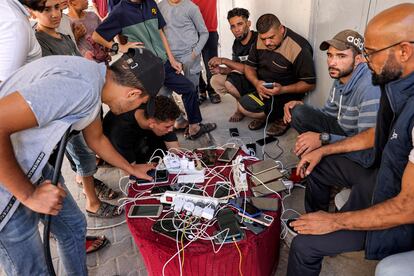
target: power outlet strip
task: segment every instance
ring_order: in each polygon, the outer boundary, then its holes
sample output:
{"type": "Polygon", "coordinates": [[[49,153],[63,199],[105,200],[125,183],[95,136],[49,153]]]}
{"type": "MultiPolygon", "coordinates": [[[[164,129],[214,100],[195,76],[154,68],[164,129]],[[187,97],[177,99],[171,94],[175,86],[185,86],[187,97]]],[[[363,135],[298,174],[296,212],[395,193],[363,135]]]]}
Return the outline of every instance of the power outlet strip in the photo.
{"type": "Polygon", "coordinates": [[[195,165],[195,161],[190,161],[186,158],[180,158],[177,156],[166,156],[163,158],[163,162],[166,168],[170,174],[202,174],[204,175],[205,170],[195,165]]]}
{"type": "Polygon", "coordinates": [[[229,201],[226,199],[221,199],[210,197],[203,196],[184,193],[182,193],[174,191],[167,191],[161,196],[160,201],[161,203],[170,204],[171,204],[178,199],[176,198],[181,198],[186,202],[190,201],[196,204],[211,205],[215,207],[220,203],[226,203],[229,201]]]}
{"type": "Polygon", "coordinates": [[[233,179],[235,186],[235,188],[237,192],[247,191],[248,189],[247,178],[244,164],[242,162],[242,156],[238,155],[236,158],[233,162],[233,179]]]}
{"type": "Polygon", "coordinates": [[[204,183],[205,178],[204,174],[201,174],[197,173],[199,174],[195,174],[181,175],[181,174],[178,176],[177,183],[204,183]]]}

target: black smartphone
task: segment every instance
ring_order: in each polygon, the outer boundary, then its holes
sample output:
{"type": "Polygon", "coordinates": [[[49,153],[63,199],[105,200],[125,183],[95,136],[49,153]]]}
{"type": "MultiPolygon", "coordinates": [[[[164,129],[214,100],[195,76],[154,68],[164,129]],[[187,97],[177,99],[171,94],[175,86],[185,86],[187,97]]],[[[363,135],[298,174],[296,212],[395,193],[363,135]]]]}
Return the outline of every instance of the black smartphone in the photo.
{"type": "Polygon", "coordinates": [[[230,137],[236,137],[240,136],[239,133],[239,132],[238,128],[229,128],[230,137]]]}
{"type": "Polygon", "coordinates": [[[271,136],[267,136],[267,137],[258,140],[255,142],[261,146],[264,146],[262,145],[267,144],[273,142],[277,140],[277,137],[271,136]]]}
{"type": "Polygon", "coordinates": [[[138,178],[132,175],[130,176],[130,180],[136,181],[137,184],[141,184],[160,183],[164,183],[168,182],[168,171],[166,170],[157,170],[153,169],[149,171],[146,173],[154,179],[152,181],[141,179],[138,178]]]}
{"type": "Polygon", "coordinates": [[[290,223],[295,221],[298,219],[296,218],[290,218],[292,219],[288,219],[286,222],[287,227],[292,231],[297,234],[299,233],[296,231],[295,230],[290,224],[290,223]]]}
{"type": "Polygon", "coordinates": [[[275,86],[274,85],[273,83],[264,83],[262,84],[265,88],[270,89],[271,89],[275,86]]]}
{"type": "Polygon", "coordinates": [[[220,182],[216,182],[214,191],[213,196],[213,197],[218,198],[226,197],[229,196],[230,190],[230,184],[229,182],[219,181],[220,182]]]}
{"type": "MultiPolygon", "coordinates": [[[[183,225],[183,222],[177,218],[173,220],[171,217],[167,217],[158,220],[154,223],[151,230],[175,241],[177,240],[177,236],[178,234],[178,239],[181,239],[183,232],[179,229],[184,229],[185,225],[183,225]],[[178,230],[176,229],[179,228],[178,230]]],[[[184,234],[183,238],[183,242],[187,242],[186,236],[184,234]]]]}
{"type": "MultiPolygon", "coordinates": [[[[227,229],[228,229],[226,240],[240,237],[242,234],[242,232],[239,225],[234,213],[231,209],[227,208],[225,208],[218,212],[217,216],[217,220],[219,228],[219,231],[223,231],[227,229]]],[[[223,236],[225,236],[227,232],[223,232],[223,236]]]]}
{"type": "Polygon", "coordinates": [[[165,185],[167,186],[157,186],[151,189],[151,195],[159,195],[163,194],[167,191],[171,191],[173,190],[171,186],[169,185],[165,185]]]}

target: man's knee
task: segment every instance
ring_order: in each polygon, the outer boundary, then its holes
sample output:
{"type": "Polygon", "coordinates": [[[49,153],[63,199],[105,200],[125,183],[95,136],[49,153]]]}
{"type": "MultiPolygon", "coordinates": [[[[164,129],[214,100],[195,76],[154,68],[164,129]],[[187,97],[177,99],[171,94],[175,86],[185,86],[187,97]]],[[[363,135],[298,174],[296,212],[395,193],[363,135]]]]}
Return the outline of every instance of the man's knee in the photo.
{"type": "Polygon", "coordinates": [[[392,255],[381,260],[376,267],[375,276],[384,276],[405,275],[410,275],[414,274],[412,267],[412,263],[414,262],[414,252],[406,252],[400,254],[392,255]],[[408,256],[412,256],[411,258],[408,256]]]}
{"type": "Polygon", "coordinates": [[[218,93],[224,94],[225,93],[226,93],[225,83],[226,78],[219,74],[215,74],[217,75],[213,75],[210,81],[210,84],[213,89],[218,93]]]}
{"type": "Polygon", "coordinates": [[[301,127],[302,127],[304,122],[305,122],[308,115],[306,111],[306,107],[303,105],[296,105],[295,107],[291,109],[291,126],[297,130],[298,132],[301,127]]]}

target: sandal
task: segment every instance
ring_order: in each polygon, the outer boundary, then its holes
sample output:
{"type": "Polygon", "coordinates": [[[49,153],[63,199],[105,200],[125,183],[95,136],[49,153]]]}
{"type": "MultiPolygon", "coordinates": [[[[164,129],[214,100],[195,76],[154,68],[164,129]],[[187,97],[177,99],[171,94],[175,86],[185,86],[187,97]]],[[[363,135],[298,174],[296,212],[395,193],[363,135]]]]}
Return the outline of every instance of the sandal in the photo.
{"type": "Polygon", "coordinates": [[[200,127],[199,131],[195,134],[191,135],[188,133],[187,137],[186,135],[185,137],[190,140],[194,140],[199,138],[200,137],[204,134],[206,134],[212,131],[217,128],[217,125],[214,123],[208,123],[204,124],[200,123],[199,125],[200,127]]]}
{"type": "Polygon", "coordinates": [[[221,98],[219,94],[215,92],[213,92],[209,94],[209,96],[211,103],[216,104],[220,103],[221,102],[221,98]]]}
{"type": "Polygon", "coordinates": [[[101,203],[97,211],[95,212],[93,212],[86,210],[87,215],[90,217],[107,218],[112,218],[120,215],[124,212],[122,211],[124,210],[118,211],[118,206],[110,204],[106,202],[101,202],[101,203]]]}
{"type": "MultiPolygon", "coordinates": [[[[100,180],[95,178],[94,179],[94,183],[95,191],[97,195],[100,200],[111,200],[115,199],[119,197],[119,192],[115,191],[108,186],[100,180]]],[[[78,186],[82,189],[83,185],[81,182],[77,182],[78,186]]]]}
{"type": "Polygon", "coordinates": [[[207,93],[205,92],[199,92],[199,96],[198,100],[199,104],[202,104],[206,99],[207,101],[207,93]]]}
{"type": "Polygon", "coordinates": [[[285,124],[282,120],[276,120],[276,121],[271,123],[268,128],[266,132],[267,135],[272,136],[280,136],[286,133],[290,126],[289,124],[285,124]]]}
{"type": "Polygon", "coordinates": [[[255,119],[248,124],[248,128],[251,130],[258,130],[264,127],[266,122],[265,120],[259,120],[255,119]]]}
{"type": "Polygon", "coordinates": [[[89,254],[97,251],[103,248],[109,244],[109,240],[103,235],[101,236],[86,236],[86,241],[85,245],[86,249],[86,254],[89,254]]]}

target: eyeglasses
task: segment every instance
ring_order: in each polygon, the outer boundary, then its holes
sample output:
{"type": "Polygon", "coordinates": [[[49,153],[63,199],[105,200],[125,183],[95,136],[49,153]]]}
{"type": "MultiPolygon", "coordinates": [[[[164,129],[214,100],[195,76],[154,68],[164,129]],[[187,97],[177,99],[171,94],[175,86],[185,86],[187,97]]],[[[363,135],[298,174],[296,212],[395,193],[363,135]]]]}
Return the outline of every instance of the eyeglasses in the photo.
{"type": "MultiPolygon", "coordinates": [[[[374,51],[370,53],[369,54],[364,46],[362,53],[365,58],[368,61],[366,62],[370,62],[370,58],[369,57],[380,52],[388,49],[398,45],[406,41],[399,41],[401,42],[396,43],[391,45],[374,51]]],[[[414,43],[414,41],[407,41],[409,43],[414,43]]]]}

